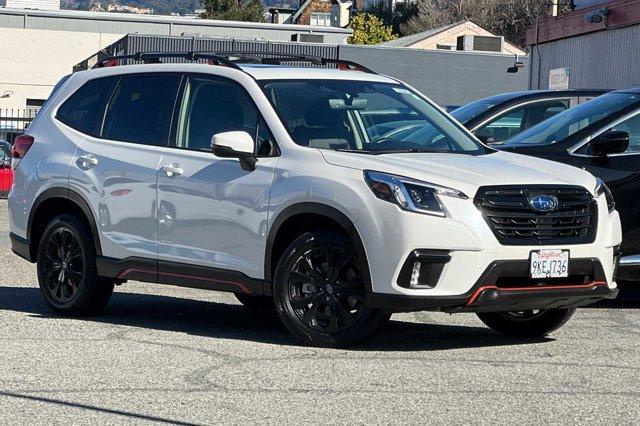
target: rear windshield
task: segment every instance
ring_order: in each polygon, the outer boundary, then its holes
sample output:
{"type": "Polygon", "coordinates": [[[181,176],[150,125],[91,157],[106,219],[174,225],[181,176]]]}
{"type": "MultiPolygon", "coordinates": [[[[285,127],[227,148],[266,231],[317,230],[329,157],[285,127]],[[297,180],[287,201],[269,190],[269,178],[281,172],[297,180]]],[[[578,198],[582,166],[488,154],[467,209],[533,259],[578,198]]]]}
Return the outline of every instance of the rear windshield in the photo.
{"type": "Polygon", "coordinates": [[[418,94],[399,84],[336,80],[280,80],[263,83],[263,88],[293,140],[299,145],[314,148],[377,154],[396,152],[450,152],[470,154],[482,154],[490,151],[465,132],[460,126],[418,94]]]}
{"type": "Polygon", "coordinates": [[[504,146],[539,145],[546,145],[555,143],[565,139],[588,127],[597,123],[640,102],[640,95],[629,93],[616,92],[603,95],[556,115],[549,119],[538,124],[508,140],[504,146]]]}

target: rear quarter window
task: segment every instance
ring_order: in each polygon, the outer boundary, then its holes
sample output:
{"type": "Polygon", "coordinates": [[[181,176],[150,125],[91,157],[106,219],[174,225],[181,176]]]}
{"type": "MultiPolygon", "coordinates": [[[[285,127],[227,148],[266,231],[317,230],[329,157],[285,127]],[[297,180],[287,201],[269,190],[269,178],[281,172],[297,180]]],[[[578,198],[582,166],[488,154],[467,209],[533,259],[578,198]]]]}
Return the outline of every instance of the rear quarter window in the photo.
{"type": "Polygon", "coordinates": [[[117,77],[105,77],[88,81],[66,100],[58,110],[56,118],[63,123],[83,133],[97,136],[106,104],[114,88],[117,77]]]}

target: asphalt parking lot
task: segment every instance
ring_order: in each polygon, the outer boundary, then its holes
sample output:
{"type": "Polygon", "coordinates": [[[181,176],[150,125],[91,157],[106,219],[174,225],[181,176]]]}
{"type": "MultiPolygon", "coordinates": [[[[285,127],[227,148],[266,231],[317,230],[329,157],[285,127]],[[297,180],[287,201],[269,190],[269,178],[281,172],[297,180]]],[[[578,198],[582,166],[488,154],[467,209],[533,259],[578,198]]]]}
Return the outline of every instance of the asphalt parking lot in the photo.
{"type": "Polygon", "coordinates": [[[352,350],[326,350],[299,346],[271,312],[250,313],[227,294],[130,282],[118,288],[106,312],[101,317],[81,320],[56,318],[46,309],[37,289],[35,267],[10,254],[5,200],[0,205],[0,321],[2,345],[0,351],[0,418],[3,423],[136,423],[155,422],[207,424],[214,423],[517,423],[636,423],[640,415],[640,305],[630,302],[580,310],[566,326],[547,340],[514,342],[494,335],[471,314],[450,315],[435,313],[397,314],[380,338],[352,350]]]}

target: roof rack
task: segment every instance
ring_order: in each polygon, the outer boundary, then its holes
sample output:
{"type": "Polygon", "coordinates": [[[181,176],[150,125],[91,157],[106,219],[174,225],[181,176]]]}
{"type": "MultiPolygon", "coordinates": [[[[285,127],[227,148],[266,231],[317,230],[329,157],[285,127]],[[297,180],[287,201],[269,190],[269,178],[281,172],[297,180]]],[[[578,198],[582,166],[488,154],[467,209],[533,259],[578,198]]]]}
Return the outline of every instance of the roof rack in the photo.
{"type": "Polygon", "coordinates": [[[273,52],[246,51],[240,52],[231,51],[215,52],[208,52],[174,52],[170,53],[158,52],[139,52],[134,54],[110,56],[98,62],[93,68],[116,66],[118,61],[129,60],[138,61],[146,63],[162,63],[162,59],[184,59],[189,61],[206,60],[212,65],[226,66],[232,68],[242,70],[238,64],[247,63],[278,65],[287,62],[304,62],[319,66],[333,64],[337,65],[338,69],[344,70],[359,71],[372,74],[377,74],[369,68],[352,61],[338,59],[326,58],[321,56],[292,54],[273,52]]]}

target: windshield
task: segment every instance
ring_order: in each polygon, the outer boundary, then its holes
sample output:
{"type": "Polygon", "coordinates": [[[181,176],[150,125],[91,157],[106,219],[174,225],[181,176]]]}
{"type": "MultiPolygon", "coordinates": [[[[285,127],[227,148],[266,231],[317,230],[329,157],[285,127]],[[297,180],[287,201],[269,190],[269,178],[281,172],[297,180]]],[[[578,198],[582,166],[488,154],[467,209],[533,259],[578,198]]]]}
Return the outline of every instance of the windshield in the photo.
{"type": "Polygon", "coordinates": [[[635,94],[618,92],[603,95],[573,108],[567,110],[513,137],[503,146],[544,145],[552,144],[567,138],[611,115],[621,111],[640,101],[640,95],[635,94]]]}
{"type": "Polygon", "coordinates": [[[448,117],[420,96],[399,84],[335,80],[283,81],[263,82],[263,89],[295,142],[299,145],[315,148],[378,154],[397,152],[452,152],[470,154],[484,154],[490,150],[477,142],[448,117]]]}

